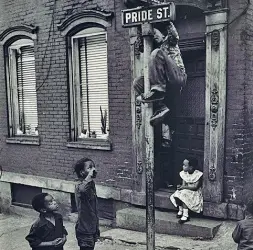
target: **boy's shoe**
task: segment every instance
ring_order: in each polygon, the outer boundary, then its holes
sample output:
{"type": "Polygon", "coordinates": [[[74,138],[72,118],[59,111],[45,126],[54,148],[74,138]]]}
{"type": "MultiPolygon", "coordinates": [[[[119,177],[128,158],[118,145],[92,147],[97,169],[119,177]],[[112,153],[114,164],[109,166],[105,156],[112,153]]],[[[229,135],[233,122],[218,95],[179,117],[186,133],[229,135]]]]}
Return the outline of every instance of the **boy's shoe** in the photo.
{"type": "Polygon", "coordinates": [[[163,139],[162,140],[162,147],[169,148],[171,147],[172,141],[171,140],[163,139]]]}
{"type": "Polygon", "coordinates": [[[153,127],[154,126],[158,124],[163,122],[164,118],[168,115],[170,110],[169,109],[169,108],[165,106],[166,107],[163,107],[155,112],[151,117],[150,119],[150,123],[153,127]]]}
{"type": "Polygon", "coordinates": [[[150,91],[146,93],[141,95],[140,97],[141,99],[140,101],[144,103],[150,103],[160,101],[164,99],[164,94],[165,96],[164,92],[158,91],[154,90],[156,91],[150,91]]]}
{"type": "Polygon", "coordinates": [[[142,94],[136,97],[136,101],[141,102],[142,102],[142,94]]]}

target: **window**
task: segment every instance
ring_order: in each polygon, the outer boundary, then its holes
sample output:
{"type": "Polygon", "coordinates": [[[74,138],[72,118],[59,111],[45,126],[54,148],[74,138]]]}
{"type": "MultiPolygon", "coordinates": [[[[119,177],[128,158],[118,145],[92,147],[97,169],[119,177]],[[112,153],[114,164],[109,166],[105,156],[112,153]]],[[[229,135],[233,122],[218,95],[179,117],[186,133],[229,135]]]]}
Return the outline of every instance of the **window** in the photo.
{"type": "Polygon", "coordinates": [[[8,56],[6,68],[7,72],[8,105],[9,115],[9,129],[11,137],[15,136],[28,135],[38,135],[38,122],[37,105],[36,82],[35,68],[34,45],[32,40],[28,39],[19,39],[10,45],[7,49],[7,56],[8,56]]]}
{"type": "Polygon", "coordinates": [[[101,28],[88,28],[71,37],[72,69],[72,83],[71,90],[72,88],[71,98],[73,99],[72,104],[72,138],[74,141],[87,138],[107,138],[109,129],[108,108],[108,76],[107,53],[107,39],[105,30],[101,28]]]}
{"type": "Polygon", "coordinates": [[[30,186],[19,184],[12,183],[11,186],[12,204],[14,205],[26,207],[31,207],[31,202],[34,196],[38,194],[42,193],[42,188],[30,186]]]}

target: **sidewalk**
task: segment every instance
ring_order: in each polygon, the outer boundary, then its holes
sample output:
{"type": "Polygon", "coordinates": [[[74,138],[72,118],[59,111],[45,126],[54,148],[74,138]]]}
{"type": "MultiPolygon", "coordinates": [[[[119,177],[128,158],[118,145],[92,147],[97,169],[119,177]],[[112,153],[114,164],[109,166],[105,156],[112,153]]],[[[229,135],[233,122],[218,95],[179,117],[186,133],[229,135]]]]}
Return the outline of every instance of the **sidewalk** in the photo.
{"type": "MultiPolygon", "coordinates": [[[[214,240],[210,241],[205,241],[197,240],[175,236],[156,234],[156,243],[157,249],[161,249],[204,250],[210,249],[225,250],[231,250],[236,249],[236,244],[232,242],[231,234],[235,226],[235,222],[225,222],[223,224],[214,240]]],[[[26,236],[34,219],[34,218],[23,217],[15,215],[6,215],[0,214],[0,250],[26,250],[30,249],[24,237],[26,236]]],[[[145,233],[143,233],[121,229],[112,229],[105,227],[101,227],[101,242],[98,242],[96,246],[96,250],[146,250],[145,241],[145,233]]],[[[69,234],[68,236],[68,240],[65,246],[65,250],[78,250],[74,232],[74,223],[68,222],[64,222],[69,234]]]]}

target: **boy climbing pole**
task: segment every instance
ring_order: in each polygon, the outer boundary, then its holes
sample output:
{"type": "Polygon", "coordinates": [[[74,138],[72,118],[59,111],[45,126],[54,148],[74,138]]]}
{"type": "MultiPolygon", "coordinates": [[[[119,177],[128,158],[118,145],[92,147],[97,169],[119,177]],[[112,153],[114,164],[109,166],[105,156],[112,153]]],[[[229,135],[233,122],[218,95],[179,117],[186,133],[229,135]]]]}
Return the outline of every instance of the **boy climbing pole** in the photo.
{"type": "Polygon", "coordinates": [[[187,76],[185,72],[185,69],[180,50],[178,45],[179,37],[178,33],[175,27],[172,22],[169,22],[167,29],[167,35],[165,38],[160,31],[155,29],[154,39],[156,43],[160,48],[153,50],[150,56],[149,67],[149,79],[151,87],[150,91],[144,94],[143,95],[144,85],[143,77],[136,78],[134,81],[134,86],[138,93],[143,92],[136,99],[143,103],[147,103],[156,102],[157,106],[156,110],[150,120],[151,125],[155,125],[163,122],[165,117],[169,114],[170,110],[166,104],[165,99],[169,98],[169,89],[171,85],[176,85],[182,87],[186,84],[187,76]]]}

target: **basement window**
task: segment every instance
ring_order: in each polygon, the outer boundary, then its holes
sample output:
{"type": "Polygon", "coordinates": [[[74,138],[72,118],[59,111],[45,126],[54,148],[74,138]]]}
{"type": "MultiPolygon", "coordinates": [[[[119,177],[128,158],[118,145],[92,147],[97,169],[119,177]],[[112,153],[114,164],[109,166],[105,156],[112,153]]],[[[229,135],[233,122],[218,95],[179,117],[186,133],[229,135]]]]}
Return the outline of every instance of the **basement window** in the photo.
{"type": "Polygon", "coordinates": [[[42,188],[24,185],[20,184],[16,184],[12,183],[11,186],[12,204],[18,206],[27,207],[31,208],[32,206],[31,202],[34,196],[38,194],[42,193],[42,188]]]}

